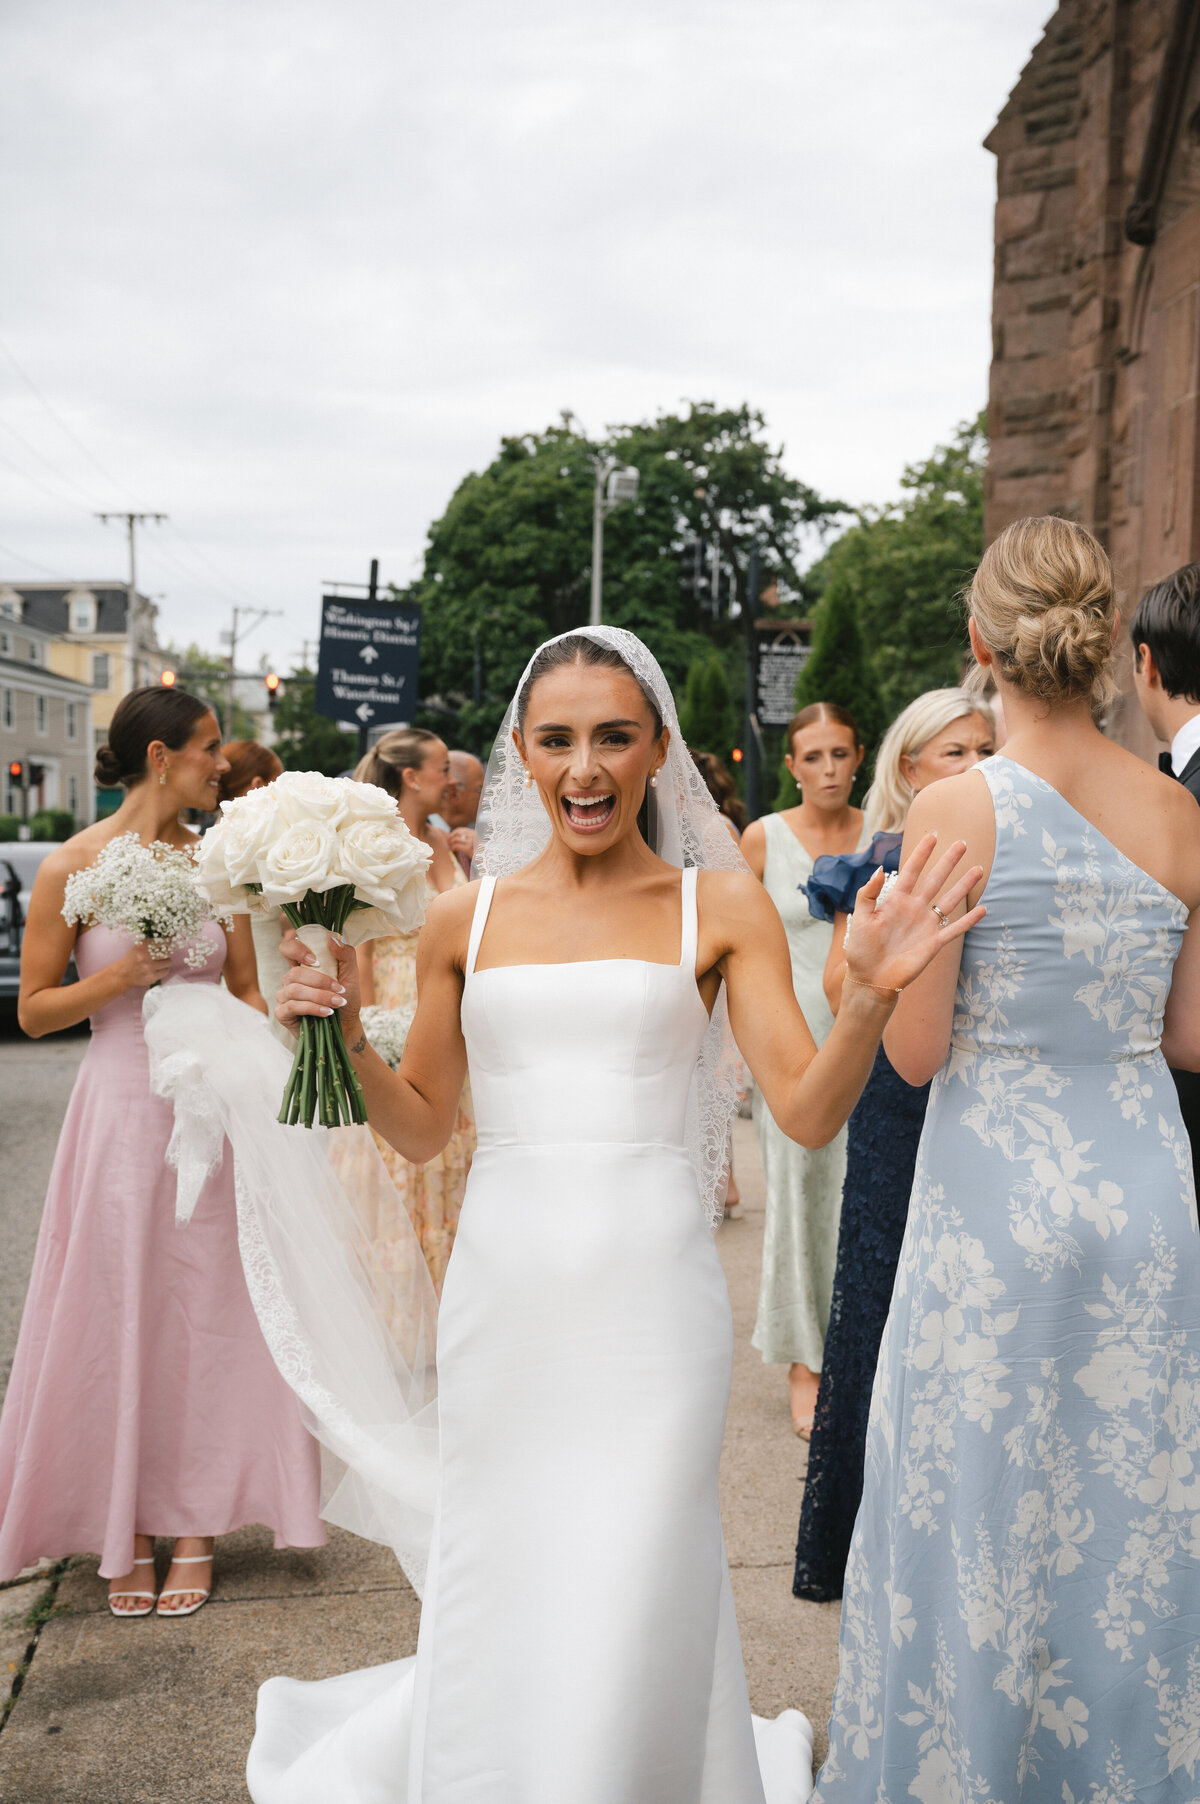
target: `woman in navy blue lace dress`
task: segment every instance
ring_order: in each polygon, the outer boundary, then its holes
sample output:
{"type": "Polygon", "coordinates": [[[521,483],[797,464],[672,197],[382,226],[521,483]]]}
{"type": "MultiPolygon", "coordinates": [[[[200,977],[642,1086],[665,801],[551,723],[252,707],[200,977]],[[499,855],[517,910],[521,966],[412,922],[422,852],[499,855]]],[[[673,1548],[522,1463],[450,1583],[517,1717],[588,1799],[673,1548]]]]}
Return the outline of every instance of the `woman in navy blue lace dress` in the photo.
{"type": "MultiPolygon", "coordinates": [[[[867,1415],[880,1343],[892,1293],[929,1086],[911,1087],[898,1076],[881,1046],[862,1097],[850,1119],[833,1297],[810,1445],[793,1587],[795,1595],[820,1602],[840,1597],[851,1535],[861,1494],[867,1415]]],[[[888,872],[898,869],[903,826],[913,795],[929,782],[972,767],[995,750],[995,727],[985,704],[960,689],[942,689],[918,697],[894,722],[881,744],[873,786],[866,800],[866,820],[874,836],[869,849],[818,859],[806,888],[812,914],[835,925],[824,982],[831,1008],[836,1014],[844,972],[843,938],[858,891],[881,865],[888,872]]]]}

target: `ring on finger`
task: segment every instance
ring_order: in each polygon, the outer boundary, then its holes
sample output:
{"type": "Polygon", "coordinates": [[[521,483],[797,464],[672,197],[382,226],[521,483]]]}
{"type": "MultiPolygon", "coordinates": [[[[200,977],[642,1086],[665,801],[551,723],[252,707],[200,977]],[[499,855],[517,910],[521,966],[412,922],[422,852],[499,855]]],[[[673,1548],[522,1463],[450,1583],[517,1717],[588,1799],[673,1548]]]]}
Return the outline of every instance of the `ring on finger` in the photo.
{"type": "Polygon", "coordinates": [[[937,916],[940,930],[950,926],[949,916],[935,903],[929,903],[932,911],[937,916]]]}

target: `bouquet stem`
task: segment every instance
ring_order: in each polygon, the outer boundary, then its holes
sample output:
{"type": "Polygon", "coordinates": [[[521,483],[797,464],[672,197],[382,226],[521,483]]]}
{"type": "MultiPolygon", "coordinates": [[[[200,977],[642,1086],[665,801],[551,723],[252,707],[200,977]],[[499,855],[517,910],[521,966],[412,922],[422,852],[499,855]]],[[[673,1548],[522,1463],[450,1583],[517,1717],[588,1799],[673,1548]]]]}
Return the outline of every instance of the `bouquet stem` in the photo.
{"type": "MultiPolygon", "coordinates": [[[[281,1123],[311,1128],[316,1120],[324,1127],[365,1123],[367,1118],[363,1094],[346,1049],[341,1023],[336,1016],[304,1016],[299,1023],[299,1038],[279,1117],[281,1123]]],[[[320,927],[330,934],[341,930],[353,900],[353,891],[349,887],[319,894],[310,891],[299,904],[284,907],[283,912],[294,927],[320,927]]],[[[320,967],[326,968],[322,951],[314,945],[320,967]]]]}

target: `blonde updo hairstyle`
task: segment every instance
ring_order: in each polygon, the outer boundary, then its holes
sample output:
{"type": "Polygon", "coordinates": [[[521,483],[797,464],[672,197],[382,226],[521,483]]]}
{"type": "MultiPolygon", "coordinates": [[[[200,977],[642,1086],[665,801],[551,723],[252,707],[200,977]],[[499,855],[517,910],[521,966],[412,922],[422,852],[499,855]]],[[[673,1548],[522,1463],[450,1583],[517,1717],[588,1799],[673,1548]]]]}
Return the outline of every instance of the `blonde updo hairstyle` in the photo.
{"type": "MultiPolygon", "coordinates": [[[[1000,677],[1047,704],[1089,699],[1096,710],[1108,706],[1118,693],[1110,669],[1118,617],[1113,568],[1097,538],[1076,523],[1054,516],[1022,518],[1009,525],[985,551],[967,595],[968,611],[986,648],[992,653],[1000,677]]],[[[986,682],[986,667],[977,666],[967,681],[973,690],[986,682]]]]}
{"type": "Polygon", "coordinates": [[[398,799],[403,791],[403,772],[407,769],[419,770],[423,765],[431,747],[438,742],[438,735],[426,729],[405,726],[384,734],[359,762],[354,771],[354,780],[379,786],[398,799]]]}
{"type": "Polygon", "coordinates": [[[961,687],[938,689],[924,693],[908,705],[888,728],[877,754],[873,781],[864,801],[865,823],[868,833],[902,832],[915,793],[900,767],[903,756],[916,757],[933,738],[961,719],[980,717],[994,733],[995,723],[991,708],[982,696],[961,687]]]}

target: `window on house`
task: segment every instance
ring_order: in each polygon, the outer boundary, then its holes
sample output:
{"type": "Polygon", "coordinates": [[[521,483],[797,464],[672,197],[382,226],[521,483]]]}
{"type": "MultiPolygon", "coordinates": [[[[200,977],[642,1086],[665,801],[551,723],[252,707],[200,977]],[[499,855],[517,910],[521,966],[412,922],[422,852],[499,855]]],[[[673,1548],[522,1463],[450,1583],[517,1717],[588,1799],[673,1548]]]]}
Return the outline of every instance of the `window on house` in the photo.
{"type": "Polygon", "coordinates": [[[41,648],[39,642],[35,639],[30,639],[28,643],[28,659],[30,663],[37,664],[41,662],[41,648]]]}
{"type": "Polygon", "coordinates": [[[75,740],[78,735],[78,704],[70,700],[66,705],[66,735],[69,740],[75,740]]]}
{"type": "Polygon", "coordinates": [[[0,656],[7,657],[11,657],[13,649],[12,638],[11,633],[4,631],[0,631],[0,656]]]}
{"type": "Polygon", "coordinates": [[[71,631],[80,634],[90,634],[96,630],[96,604],[94,598],[90,596],[72,598],[70,609],[71,631]]]}
{"type": "Polygon", "coordinates": [[[15,620],[20,618],[19,604],[10,598],[0,599],[0,618],[15,620]]]}
{"type": "Polygon", "coordinates": [[[48,714],[47,701],[45,696],[40,695],[35,698],[35,721],[37,734],[44,736],[48,729],[48,714]]]}
{"type": "Polygon", "coordinates": [[[67,802],[70,813],[78,820],[79,814],[79,789],[78,778],[72,774],[67,777],[67,802]]]}
{"type": "Polygon", "coordinates": [[[5,731],[15,731],[15,699],[14,692],[10,689],[4,689],[0,694],[0,721],[5,731]]]}
{"type": "Polygon", "coordinates": [[[108,691],[110,687],[110,655],[106,653],[95,653],[92,657],[92,687],[97,690],[108,691]]]}

